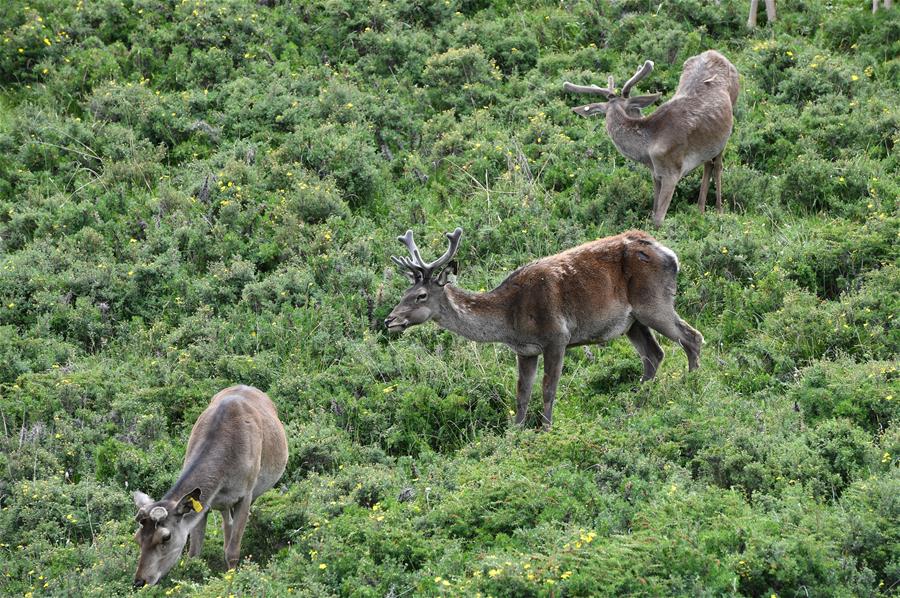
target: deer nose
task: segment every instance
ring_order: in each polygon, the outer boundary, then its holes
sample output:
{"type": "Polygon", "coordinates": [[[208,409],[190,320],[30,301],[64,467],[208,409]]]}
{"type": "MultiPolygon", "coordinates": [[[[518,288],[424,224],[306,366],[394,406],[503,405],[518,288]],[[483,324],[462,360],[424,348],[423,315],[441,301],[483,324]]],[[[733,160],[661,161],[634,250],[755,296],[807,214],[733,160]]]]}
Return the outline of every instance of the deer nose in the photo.
{"type": "Polygon", "coordinates": [[[133,583],[133,588],[137,589],[143,587],[147,584],[144,580],[136,578],[133,583]]]}
{"type": "Polygon", "coordinates": [[[384,322],[386,329],[390,332],[394,332],[401,331],[405,329],[408,323],[407,319],[400,319],[396,316],[389,316],[384,322]]]}

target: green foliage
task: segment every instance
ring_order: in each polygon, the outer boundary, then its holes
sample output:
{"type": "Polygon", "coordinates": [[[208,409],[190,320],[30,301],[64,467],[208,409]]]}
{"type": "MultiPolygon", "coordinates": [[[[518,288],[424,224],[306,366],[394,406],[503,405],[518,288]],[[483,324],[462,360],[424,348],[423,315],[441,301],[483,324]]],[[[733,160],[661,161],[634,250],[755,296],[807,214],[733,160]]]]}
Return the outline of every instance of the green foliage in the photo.
{"type": "Polygon", "coordinates": [[[215,391],[239,381],[268,390],[286,424],[291,456],[282,481],[255,503],[237,572],[224,570],[220,516],[213,514],[200,559],[184,559],[149,596],[303,595],[308,596],[887,595],[900,586],[900,394],[897,382],[900,299],[898,260],[900,19],[849,1],[779,4],[778,22],[747,31],[745,2],[684,0],[676,3],[447,0],[264,2],[233,0],[0,2],[0,457],[0,595],[127,596],[137,557],[131,491],[163,496],[177,477],[192,424],[215,391]],[[444,249],[443,231],[464,227],[457,285],[489,290],[516,267],[590,239],[648,225],[653,186],[648,171],[620,156],[599,119],[580,119],[568,107],[582,101],[561,91],[562,80],[602,84],[610,73],[620,85],[646,58],[657,64],[640,88],[672,96],[685,59],[709,47],[725,52],[741,72],[741,90],[723,176],[724,214],[698,213],[699,170],[681,180],[664,226],[653,233],[680,255],[677,309],[707,339],[700,370],[689,374],[681,347],[661,337],[666,356],[655,381],[640,385],[641,365],[626,339],[568,352],[551,433],[536,433],[541,403],[537,384],[524,430],[510,427],[517,367],[506,347],[476,345],[427,324],[391,338],[380,325],[407,284],[387,258],[401,250],[395,236],[412,227],[426,260],[444,249]]]}
{"type": "Polygon", "coordinates": [[[889,429],[900,413],[900,406],[892,394],[897,380],[897,367],[891,363],[874,361],[863,364],[857,364],[847,359],[835,361],[818,362],[804,370],[797,385],[791,388],[791,396],[812,421],[837,417],[846,417],[873,434],[889,429]]]}
{"type": "Polygon", "coordinates": [[[422,74],[423,82],[429,89],[429,99],[436,110],[443,110],[453,108],[461,112],[467,112],[473,108],[481,107],[491,102],[495,98],[492,89],[502,77],[498,69],[487,57],[480,45],[458,48],[452,48],[442,53],[433,55],[427,60],[422,74]]]}

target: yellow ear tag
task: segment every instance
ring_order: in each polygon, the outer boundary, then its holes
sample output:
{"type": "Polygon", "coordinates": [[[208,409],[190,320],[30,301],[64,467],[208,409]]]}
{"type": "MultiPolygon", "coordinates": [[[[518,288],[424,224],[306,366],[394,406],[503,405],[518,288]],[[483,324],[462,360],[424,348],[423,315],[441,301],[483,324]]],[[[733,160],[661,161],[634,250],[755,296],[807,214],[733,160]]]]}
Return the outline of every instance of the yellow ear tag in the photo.
{"type": "Polygon", "coordinates": [[[201,512],[203,508],[201,503],[199,501],[192,497],[190,497],[190,501],[191,505],[195,512],[201,512]]]}

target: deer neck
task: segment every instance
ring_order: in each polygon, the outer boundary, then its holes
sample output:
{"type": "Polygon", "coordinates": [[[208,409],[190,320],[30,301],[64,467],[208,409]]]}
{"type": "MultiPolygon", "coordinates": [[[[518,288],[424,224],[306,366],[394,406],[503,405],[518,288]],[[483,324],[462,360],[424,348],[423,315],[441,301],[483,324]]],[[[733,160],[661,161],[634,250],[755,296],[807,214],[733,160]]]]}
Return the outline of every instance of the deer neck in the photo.
{"type": "Polygon", "coordinates": [[[493,292],[487,293],[474,293],[447,284],[445,288],[441,308],[432,319],[440,326],[473,341],[482,342],[505,342],[509,328],[505,325],[505,311],[493,292]]]}
{"type": "Polygon", "coordinates": [[[648,150],[650,141],[644,118],[636,118],[628,116],[620,104],[614,104],[606,115],[606,128],[611,139],[618,150],[627,157],[650,167],[651,163],[648,150]]]}
{"type": "Polygon", "coordinates": [[[177,501],[198,487],[201,491],[201,503],[205,506],[218,494],[220,487],[218,478],[210,468],[207,460],[200,457],[209,457],[208,451],[202,445],[191,451],[193,455],[189,456],[178,479],[171,489],[167,492],[163,499],[177,501]]]}

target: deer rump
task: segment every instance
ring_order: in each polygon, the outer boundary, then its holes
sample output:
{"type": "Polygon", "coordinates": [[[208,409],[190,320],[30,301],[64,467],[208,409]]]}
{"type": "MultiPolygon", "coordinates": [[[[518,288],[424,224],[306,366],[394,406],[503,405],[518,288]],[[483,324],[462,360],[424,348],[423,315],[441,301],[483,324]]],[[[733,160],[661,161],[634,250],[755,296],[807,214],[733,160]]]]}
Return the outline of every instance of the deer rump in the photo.
{"type": "Polygon", "coordinates": [[[737,70],[726,58],[717,52],[710,50],[685,61],[678,88],[672,98],[644,119],[650,138],[654,140],[648,152],[651,159],[648,165],[653,170],[653,161],[664,164],[671,154],[682,152],[680,176],[684,176],[698,166],[714,159],[723,152],[733,129],[733,109],[739,93],[739,82],[737,70]]]}
{"type": "Polygon", "coordinates": [[[701,54],[690,58],[685,61],[677,90],[672,99],[684,96],[700,96],[723,92],[728,96],[730,109],[736,103],[739,92],[739,80],[736,68],[721,54],[712,49],[701,54]]]}

